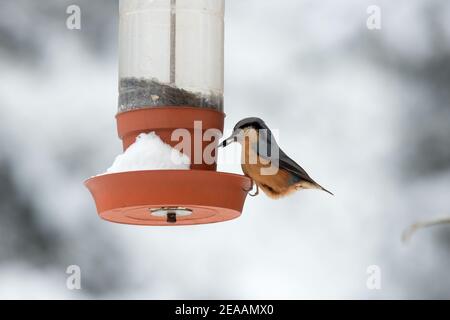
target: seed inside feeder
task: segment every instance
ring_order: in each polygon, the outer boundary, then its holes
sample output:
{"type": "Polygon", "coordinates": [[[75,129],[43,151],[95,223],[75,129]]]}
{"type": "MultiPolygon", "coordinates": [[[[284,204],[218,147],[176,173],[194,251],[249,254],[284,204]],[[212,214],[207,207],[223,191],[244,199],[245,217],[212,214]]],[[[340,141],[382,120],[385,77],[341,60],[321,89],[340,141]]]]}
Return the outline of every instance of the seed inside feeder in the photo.
{"type": "Polygon", "coordinates": [[[207,108],[219,111],[223,111],[223,96],[212,93],[208,94],[193,92],[179,88],[174,85],[164,84],[154,79],[149,80],[141,78],[141,79],[132,77],[130,78],[124,78],[120,79],[119,88],[119,112],[123,112],[146,107],[179,106],[187,106],[203,108],[207,108]]]}

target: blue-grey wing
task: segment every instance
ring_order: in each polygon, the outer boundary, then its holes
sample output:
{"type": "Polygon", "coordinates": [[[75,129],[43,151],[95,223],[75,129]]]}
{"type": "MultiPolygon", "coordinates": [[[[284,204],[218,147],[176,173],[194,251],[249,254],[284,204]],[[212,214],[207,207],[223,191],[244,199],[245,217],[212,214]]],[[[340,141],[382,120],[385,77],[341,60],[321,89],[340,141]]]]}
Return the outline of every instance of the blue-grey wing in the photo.
{"type": "Polygon", "coordinates": [[[274,164],[278,163],[278,167],[287,171],[300,180],[307,181],[316,184],[316,183],[307,173],[304,169],[293,160],[284,153],[278,145],[271,131],[267,129],[259,130],[259,139],[257,147],[257,154],[261,157],[265,159],[269,160],[274,164]]]}

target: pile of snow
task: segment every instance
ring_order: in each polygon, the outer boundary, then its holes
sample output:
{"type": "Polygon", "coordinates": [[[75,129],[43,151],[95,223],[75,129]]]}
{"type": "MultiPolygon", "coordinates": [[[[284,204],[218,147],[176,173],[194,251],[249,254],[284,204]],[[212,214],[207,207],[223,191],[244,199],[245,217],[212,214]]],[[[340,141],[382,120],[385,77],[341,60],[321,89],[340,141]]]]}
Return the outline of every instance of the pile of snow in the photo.
{"type": "Polygon", "coordinates": [[[147,134],[143,133],[138,136],[135,143],[130,146],[123,154],[117,156],[112,166],[107,170],[106,174],[132,171],[155,170],[188,170],[190,167],[190,158],[162,141],[159,136],[152,132],[147,134]]]}

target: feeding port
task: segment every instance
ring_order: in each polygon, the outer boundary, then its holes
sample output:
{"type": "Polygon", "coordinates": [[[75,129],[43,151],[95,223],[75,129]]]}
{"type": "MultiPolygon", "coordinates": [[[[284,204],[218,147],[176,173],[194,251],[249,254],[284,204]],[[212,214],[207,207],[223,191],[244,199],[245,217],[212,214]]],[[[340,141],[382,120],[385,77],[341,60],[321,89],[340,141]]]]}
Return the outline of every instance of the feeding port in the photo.
{"type": "MultiPolygon", "coordinates": [[[[134,165],[128,168],[146,168],[139,171],[110,172],[87,180],[85,184],[93,195],[99,215],[107,221],[127,224],[165,226],[202,224],[226,221],[239,217],[252,182],[245,176],[217,172],[217,148],[224,126],[223,84],[224,80],[224,0],[120,0],[119,53],[119,87],[118,110],[116,117],[119,137],[122,141],[124,156],[112,167],[127,168],[120,161],[137,152],[146,138],[156,135],[166,147],[177,148],[185,137],[176,134],[180,129],[188,133],[189,143],[180,152],[190,160],[190,166],[184,170],[167,167],[148,170],[152,165],[141,161],[154,158],[148,155],[140,159],[134,159],[134,165]],[[211,150],[209,158],[202,155],[211,150]],[[216,133],[205,138],[211,130],[216,133]],[[141,145],[137,145],[139,138],[141,145]]],[[[164,153],[144,148],[146,152],[164,153]]]]}

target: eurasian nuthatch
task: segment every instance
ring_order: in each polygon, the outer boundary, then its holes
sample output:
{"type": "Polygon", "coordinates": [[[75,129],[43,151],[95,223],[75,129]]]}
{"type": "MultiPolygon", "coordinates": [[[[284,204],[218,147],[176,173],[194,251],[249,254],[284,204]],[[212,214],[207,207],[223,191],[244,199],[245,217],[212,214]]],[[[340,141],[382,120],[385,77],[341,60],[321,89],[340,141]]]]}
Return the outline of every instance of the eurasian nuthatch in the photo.
{"type": "Polygon", "coordinates": [[[260,187],[269,197],[276,199],[287,195],[301,189],[319,189],[332,194],[317,183],[306,173],[306,171],[284,153],[279,147],[273,136],[272,132],[262,119],[258,118],[246,118],[237,123],[231,136],[222,142],[221,146],[225,147],[233,142],[239,142],[242,146],[241,166],[244,173],[253,180],[257,187],[256,196],[260,187]]]}

